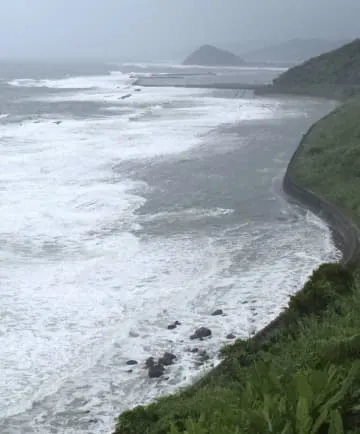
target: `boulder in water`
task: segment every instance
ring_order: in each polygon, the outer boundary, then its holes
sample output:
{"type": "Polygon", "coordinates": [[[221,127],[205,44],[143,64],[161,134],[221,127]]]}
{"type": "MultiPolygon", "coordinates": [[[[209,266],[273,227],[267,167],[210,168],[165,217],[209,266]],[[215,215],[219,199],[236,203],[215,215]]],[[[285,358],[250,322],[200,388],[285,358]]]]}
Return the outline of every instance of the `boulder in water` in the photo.
{"type": "Polygon", "coordinates": [[[181,325],[181,323],[180,322],[176,320],[176,321],[168,325],[167,328],[170,330],[177,328],[176,327],[181,325]]]}
{"type": "Polygon", "coordinates": [[[210,357],[206,350],[203,350],[199,352],[199,355],[200,361],[204,363],[204,362],[209,360],[210,358],[210,357]]]}
{"type": "Polygon", "coordinates": [[[212,314],[212,316],[216,316],[223,315],[223,313],[224,313],[222,309],[219,309],[215,310],[212,314]]]}
{"type": "Polygon", "coordinates": [[[192,340],[197,339],[202,339],[206,337],[210,337],[212,334],[211,330],[209,328],[205,327],[201,327],[197,329],[194,334],[190,336],[191,341],[192,340]]]}
{"type": "Polygon", "coordinates": [[[154,365],[149,367],[148,372],[149,379],[150,378],[158,378],[162,376],[164,374],[165,370],[163,365],[158,364],[154,364],[154,365]]]}
{"type": "Polygon", "coordinates": [[[174,354],[167,352],[165,352],[163,356],[158,360],[158,364],[164,366],[168,366],[173,364],[176,357],[174,354]]]}
{"type": "Polygon", "coordinates": [[[154,357],[149,357],[145,362],[145,367],[148,368],[153,367],[155,365],[155,361],[154,357]]]}

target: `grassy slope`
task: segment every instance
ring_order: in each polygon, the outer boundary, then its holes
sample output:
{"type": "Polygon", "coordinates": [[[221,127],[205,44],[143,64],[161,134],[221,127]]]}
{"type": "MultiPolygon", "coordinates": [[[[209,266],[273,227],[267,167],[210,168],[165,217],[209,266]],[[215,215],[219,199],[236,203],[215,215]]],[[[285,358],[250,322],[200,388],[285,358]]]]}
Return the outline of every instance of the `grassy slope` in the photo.
{"type": "Polygon", "coordinates": [[[295,177],[300,184],[310,188],[319,195],[339,205],[352,217],[360,228],[360,99],[356,98],[349,101],[316,125],[312,130],[309,138],[304,144],[304,148],[297,162],[295,177]]]}
{"type": "Polygon", "coordinates": [[[360,38],[339,48],[313,58],[287,71],[274,80],[272,85],[267,87],[262,91],[265,93],[289,93],[305,95],[328,97],[339,99],[348,98],[360,92],[360,38]]]}
{"type": "MultiPolygon", "coordinates": [[[[118,420],[116,434],[175,434],[185,432],[189,434],[280,433],[286,434],[335,433],[347,432],[360,433],[360,374],[358,362],[360,351],[360,271],[356,268],[352,275],[340,265],[322,265],[297,295],[291,298],[288,309],[283,313],[278,326],[273,332],[259,339],[253,338],[247,341],[239,341],[224,349],[224,362],[197,384],[180,393],[160,400],[155,404],[123,413],[118,420]]],[[[295,170],[296,179],[320,195],[337,203],[360,225],[360,100],[350,101],[315,126],[307,139],[295,170]]]]}

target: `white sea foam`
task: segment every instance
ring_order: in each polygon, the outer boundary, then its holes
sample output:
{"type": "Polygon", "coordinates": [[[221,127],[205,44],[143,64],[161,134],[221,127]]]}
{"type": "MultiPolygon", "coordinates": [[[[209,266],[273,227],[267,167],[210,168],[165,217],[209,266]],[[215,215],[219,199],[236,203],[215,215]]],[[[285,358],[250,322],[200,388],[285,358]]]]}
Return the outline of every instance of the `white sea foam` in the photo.
{"type": "Polygon", "coordinates": [[[115,72],[106,76],[93,76],[71,77],[67,77],[60,79],[15,79],[8,82],[9,85],[20,87],[43,87],[57,89],[84,89],[99,88],[103,89],[107,87],[111,88],[115,87],[119,82],[123,84],[124,82],[130,85],[132,81],[128,75],[119,72],[115,72]]]}
{"type": "Polygon", "coordinates": [[[187,209],[175,211],[161,212],[153,214],[149,214],[142,217],[140,221],[145,222],[161,221],[166,220],[167,223],[173,222],[178,220],[182,221],[186,221],[199,220],[205,218],[215,218],[231,214],[235,211],[231,209],[215,208],[217,209],[207,209],[191,208],[187,209]]]}
{"type": "MultiPolygon", "coordinates": [[[[95,434],[110,433],[114,416],[123,409],[148,400],[188,383],[203,371],[195,366],[196,356],[186,351],[190,344],[188,337],[199,324],[213,329],[213,339],[199,344],[214,357],[230,331],[244,337],[263,326],[279,312],[290,294],[299,288],[305,278],[317,264],[335,254],[328,229],[312,216],[307,217],[306,225],[300,217],[294,222],[281,221],[277,226],[245,222],[206,235],[199,233],[147,236],[138,235],[144,224],[158,222],[195,221],[232,215],[233,210],[219,207],[164,211],[143,215],[136,212],[145,201],[146,184],[114,170],[114,166],[126,160],[153,160],[159,157],[180,157],[182,153],[204,144],[201,137],[218,124],[287,116],[282,104],[269,101],[247,100],[237,101],[206,97],[203,92],[174,89],[149,89],[134,95],[122,104],[133,113],[81,119],[63,115],[61,124],[55,124],[50,113],[38,123],[25,119],[21,124],[0,124],[0,148],[2,155],[0,177],[1,305],[0,356],[0,427],[4,433],[35,432],[46,434],[56,425],[69,434],[89,433],[89,417],[99,420],[91,429],[95,434]],[[171,369],[171,381],[149,382],[142,367],[136,366],[132,375],[126,372],[126,360],[134,358],[142,363],[150,355],[159,355],[166,350],[175,351],[179,362],[171,369]],[[214,317],[209,314],[219,306],[227,312],[225,317],[214,317]],[[177,319],[183,324],[174,331],[167,330],[167,325],[177,319]],[[1,421],[5,416],[12,417],[4,429],[1,421]],[[162,113],[155,121],[147,115],[154,112],[162,113]],[[90,415],[80,417],[79,413],[90,410],[90,415]]],[[[83,82],[84,91],[55,96],[59,101],[104,100],[109,104],[123,93],[127,78],[113,74],[107,77],[44,81],[53,87],[64,88],[83,82]],[[87,90],[96,82],[98,90],[87,90]]]]}

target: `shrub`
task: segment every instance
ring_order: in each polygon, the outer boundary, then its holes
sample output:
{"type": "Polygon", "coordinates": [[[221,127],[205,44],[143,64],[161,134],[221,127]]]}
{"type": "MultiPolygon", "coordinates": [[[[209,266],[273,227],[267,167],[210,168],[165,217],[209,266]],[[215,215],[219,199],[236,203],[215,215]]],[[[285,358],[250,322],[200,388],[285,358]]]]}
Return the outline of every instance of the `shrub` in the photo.
{"type": "Polygon", "coordinates": [[[270,363],[260,363],[252,370],[248,381],[239,398],[240,407],[231,410],[233,421],[227,413],[216,414],[212,417],[201,417],[197,420],[188,419],[183,429],[178,429],[172,422],[169,427],[169,434],[229,434],[240,433],[263,434],[277,433],[288,434],[311,434],[330,433],[339,434],[344,433],[343,414],[351,414],[355,410],[360,396],[352,387],[353,382],[360,380],[360,364],[356,361],[346,375],[344,370],[331,365],[327,370],[302,370],[295,373],[290,371],[281,377],[276,374],[270,363]]]}
{"type": "Polygon", "coordinates": [[[323,361],[334,363],[343,363],[348,360],[360,358],[360,334],[357,334],[350,337],[339,338],[335,338],[328,340],[324,342],[319,342],[320,354],[323,361]]]}
{"type": "Polygon", "coordinates": [[[289,306],[289,310],[301,315],[308,314],[318,314],[327,308],[330,302],[337,298],[350,293],[354,288],[354,279],[352,274],[344,265],[333,263],[323,264],[316,270],[313,273],[302,289],[296,294],[290,297],[289,306]]]}

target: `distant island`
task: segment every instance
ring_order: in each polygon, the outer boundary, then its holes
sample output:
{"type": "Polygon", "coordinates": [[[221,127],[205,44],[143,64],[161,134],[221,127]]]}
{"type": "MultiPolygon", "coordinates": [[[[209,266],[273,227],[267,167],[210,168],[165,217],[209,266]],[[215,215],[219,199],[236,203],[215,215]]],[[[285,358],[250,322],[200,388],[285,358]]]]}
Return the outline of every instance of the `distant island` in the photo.
{"type": "Polygon", "coordinates": [[[215,66],[240,66],[244,64],[244,60],[238,56],[229,51],[221,49],[211,45],[203,45],[191,54],[184,60],[183,65],[215,66]]]}
{"type": "Polygon", "coordinates": [[[312,58],[299,65],[288,70],[275,79],[272,84],[266,87],[261,93],[284,93],[317,96],[342,100],[359,93],[360,89],[360,38],[355,40],[341,47],[312,58]]]}

